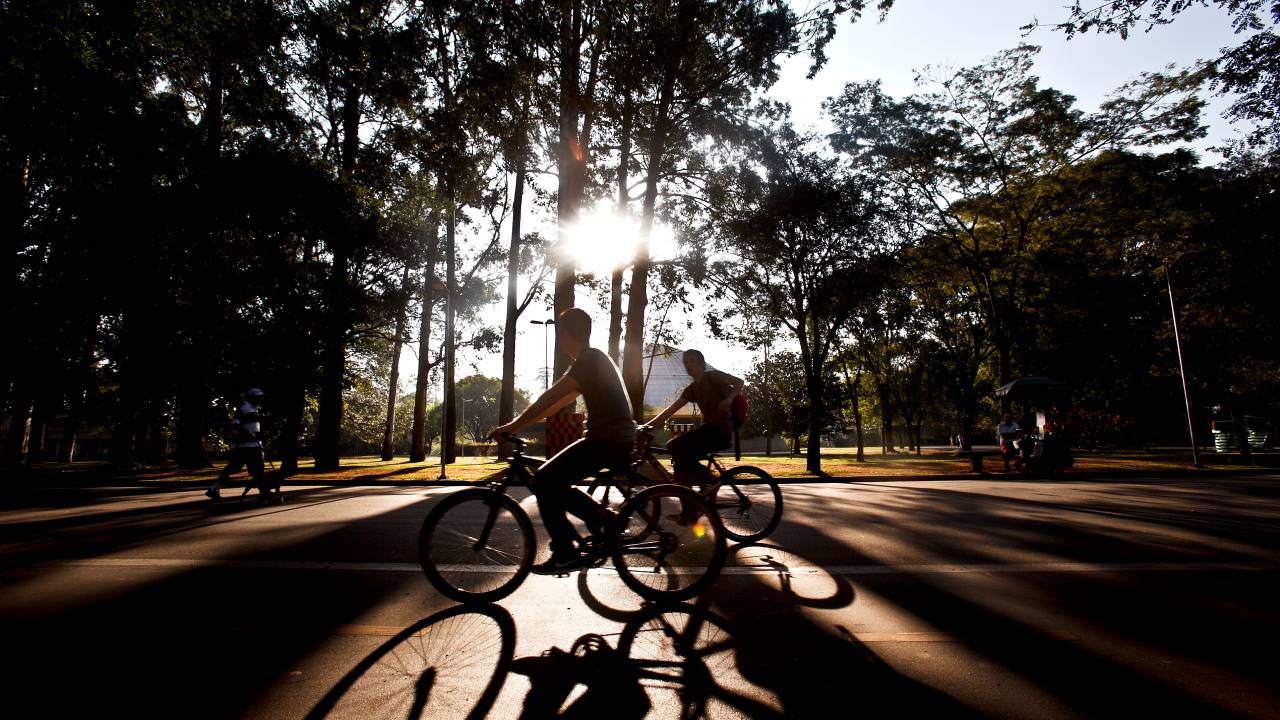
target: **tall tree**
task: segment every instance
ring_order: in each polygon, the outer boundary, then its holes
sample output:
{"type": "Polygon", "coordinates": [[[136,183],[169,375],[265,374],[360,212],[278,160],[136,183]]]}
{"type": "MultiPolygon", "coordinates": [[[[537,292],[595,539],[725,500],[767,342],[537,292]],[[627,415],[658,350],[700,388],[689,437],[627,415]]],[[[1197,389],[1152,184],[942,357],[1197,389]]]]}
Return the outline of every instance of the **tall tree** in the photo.
{"type": "Polygon", "coordinates": [[[762,314],[785,326],[798,343],[810,413],[805,466],[812,472],[821,472],[820,442],[827,411],[825,392],[830,359],[840,332],[852,311],[862,299],[879,290],[874,282],[878,265],[897,239],[891,235],[884,208],[876,201],[875,185],[869,177],[841,171],[836,158],[824,157],[813,149],[814,139],[798,136],[785,125],[773,134],[775,139],[756,159],[764,174],[747,165],[719,174],[711,196],[722,199],[703,231],[716,238],[716,250],[728,259],[714,261],[708,270],[712,285],[731,301],[724,309],[727,316],[750,319],[762,314]]]}
{"type": "MultiPolygon", "coordinates": [[[[638,242],[631,266],[622,372],[637,415],[641,415],[644,393],[643,354],[646,309],[649,301],[650,245],[662,182],[675,174],[697,139],[707,137],[726,139],[743,134],[754,94],[777,81],[780,58],[804,52],[813,53],[815,70],[825,60],[821,50],[834,32],[836,15],[849,10],[860,11],[866,3],[819,3],[799,17],[788,6],[757,0],[712,3],[702,0],[680,0],[673,5],[663,3],[647,4],[635,20],[644,43],[627,43],[627,59],[633,59],[638,71],[619,74],[619,82],[640,82],[638,89],[622,88],[622,101],[638,105],[634,113],[622,113],[622,119],[640,126],[625,135],[628,143],[634,131],[644,167],[638,242]]],[[[883,12],[892,3],[880,2],[883,12]]]]}
{"type": "MultiPolygon", "coordinates": [[[[1280,149],[1280,36],[1275,33],[1275,26],[1280,23],[1280,3],[1276,0],[1115,0],[1105,3],[1072,3],[1067,19],[1049,23],[1051,27],[1071,37],[1092,32],[1101,34],[1114,33],[1125,39],[1138,26],[1149,32],[1157,26],[1173,23],[1181,13],[1195,6],[1215,7],[1228,16],[1234,31],[1242,40],[1239,44],[1223,48],[1205,76],[1212,88],[1233,99],[1225,114],[1228,118],[1253,125],[1243,140],[1229,143],[1224,150],[1230,155],[1259,153],[1268,163],[1274,164],[1280,149]]],[[[1025,29],[1033,29],[1039,24],[1036,20],[1025,29]]]]}
{"type": "Polygon", "coordinates": [[[920,235],[933,233],[949,239],[953,261],[966,270],[972,289],[978,294],[996,349],[1001,382],[1013,379],[1017,339],[1024,334],[1028,320],[1019,303],[1017,279],[1025,267],[1036,226],[1045,216],[1040,181],[1110,148],[1164,144],[1203,136],[1197,121],[1202,102],[1193,95],[1198,78],[1189,71],[1170,77],[1150,73],[1118,90],[1096,113],[1086,114],[1073,108],[1074,98],[1055,90],[1040,88],[1031,68],[1038,48],[1024,44],[979,66],[931,76],[937,92],[896,101],[883,95],[877,83],[849,84],[841,95],[825,103],[836,124],[832,145],[862,166],[877,166],[907,203],[930,211],[913,215],[920,235]]]}

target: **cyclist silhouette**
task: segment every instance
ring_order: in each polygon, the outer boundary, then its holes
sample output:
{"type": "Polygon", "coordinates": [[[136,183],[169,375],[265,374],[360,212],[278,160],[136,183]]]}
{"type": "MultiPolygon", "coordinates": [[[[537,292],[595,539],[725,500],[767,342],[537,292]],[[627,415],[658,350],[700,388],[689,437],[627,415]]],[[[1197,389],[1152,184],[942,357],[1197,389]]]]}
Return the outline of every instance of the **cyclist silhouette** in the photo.
{"type": "Polygon", "coordinates": [[[557,341],[573,361],[567,372],[515,419],[491,432],[491,437],[514,434],[522,428],[543,419],[583,395],[588,416],[584,436],[547,460],[534,476],[532,487],[545,526],[551,537],[551,559],[533,566],[532,571],[539,574],[559,574],[581,566],[589,560],[581,551],[581,539],[565,513],[576,515],[594,531],[613,521],[615,515],[573,485],[578,481],[607,468],[624,468],[629,464],[635,444],[636,427],[631,410],[631,403],[617,367],[604,352],[590,346],[591,317],[580,308],[568,308],[556,320],[557,341]]]}
{"type": "MultiPolygon", "coordinates": [[[[643,427],[648,428],[659,427],[676,412],[689,402],[696,403],[703,416],[703,424],[669,441],[666,449],[671,455],[675,481],[689,487],[695,482],[702,486],[703,493],[709,495],[716,489],[709,486],[711,477],[707,468],[698,461],[709,454],[729,447],[733,441],[732,406],[734,399],[743,391],[743,381],[727,373],[707,369],[704,354],[694,348],[683,352],[682,361],[686,371],[693,380],[675,401],[643,427]]],[[[682,520],[690,522],[694,519],[685,512],[682,520]]]]}

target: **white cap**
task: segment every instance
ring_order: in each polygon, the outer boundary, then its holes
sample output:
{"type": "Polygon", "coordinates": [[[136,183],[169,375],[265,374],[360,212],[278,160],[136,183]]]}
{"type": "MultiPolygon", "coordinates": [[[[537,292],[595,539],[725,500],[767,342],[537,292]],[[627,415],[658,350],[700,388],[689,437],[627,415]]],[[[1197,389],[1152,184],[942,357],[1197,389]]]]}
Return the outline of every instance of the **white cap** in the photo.
{"type": "Polygon", "coordinates": [[[247,397],[262,397],[265,395],[261,389],[255,387],[248,390],[246,394],[247,397]]]}

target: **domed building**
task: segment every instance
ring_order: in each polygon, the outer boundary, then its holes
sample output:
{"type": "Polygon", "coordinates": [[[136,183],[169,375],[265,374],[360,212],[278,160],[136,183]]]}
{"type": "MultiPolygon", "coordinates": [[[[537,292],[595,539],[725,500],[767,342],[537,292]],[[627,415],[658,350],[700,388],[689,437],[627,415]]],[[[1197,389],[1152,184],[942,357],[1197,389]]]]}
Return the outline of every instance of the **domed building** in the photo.
{"type": "MultiPolygon", "coordinates": [[[[655,416],[678,398],[680,394],[693,380],[685,370],[682,360],[683,350],[664,344],[647,346],[642,366],[646,380],[644,402],[644,419],[636,418],[641,422],[655,416]]],[[[680,409],[669,421],[674,424],[696,423],[701,419],[697,407],[691,403],[680,409]]],[[[715,369],[709,362],[708,369],[715,369]]]]}

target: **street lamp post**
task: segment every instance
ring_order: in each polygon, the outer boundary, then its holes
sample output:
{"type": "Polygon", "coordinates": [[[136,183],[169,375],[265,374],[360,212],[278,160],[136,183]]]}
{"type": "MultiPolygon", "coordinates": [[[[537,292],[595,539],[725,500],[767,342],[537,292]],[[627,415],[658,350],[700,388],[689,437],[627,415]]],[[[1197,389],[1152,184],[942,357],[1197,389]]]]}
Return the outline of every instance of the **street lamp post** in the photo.
{"type": "Polygon", "coordinates": [[[1194,466],[1198,468],[1202,467],[1198,455],[1198,448],[1194,428],[1192,413],[1192,407],[1189,397],[1188,386],[1180,343],[1178,316],[1171,281],[1171,274],[1176,264],[1192,252],[1188,251],[1181,254],[1171,263],[1167,264],[1165,268],[1165,276],[1170,300],[1172,320],[1181,381],[1186,409],[1188,427],[1194,466]]]}
{"type": "MultiPolygon", "coordinates": [[[[461,421],[460,423],[462,432],[466,431],[465,417],[466,407],[467,403],[473,401],[473,399],[465,397],[461,399],[461,421]]],[[[462,446],[462,453],[465,458],[466,455],[466,448],[464,443],[462,446]]]]}
{"type": "Polygon", "coordinates": [[[548,334],[547,331],[548,327],[555,324],[555,319],[549,318],[545,320],[531,320],[530,323],[535,324],[542,325],[544,329],[544,391],[548,388],[549,384],[548,334]]]}

